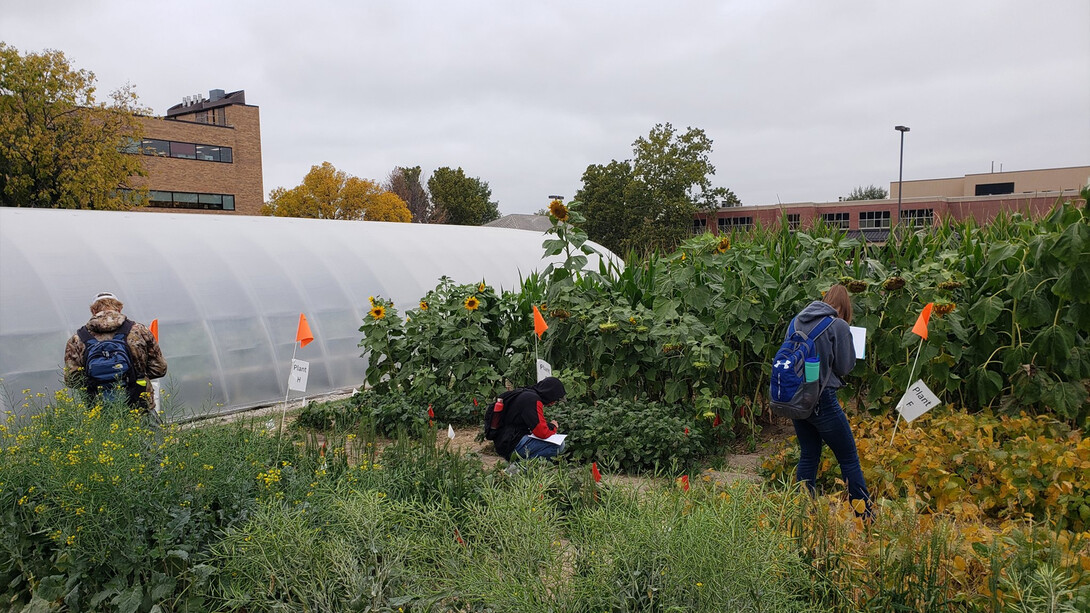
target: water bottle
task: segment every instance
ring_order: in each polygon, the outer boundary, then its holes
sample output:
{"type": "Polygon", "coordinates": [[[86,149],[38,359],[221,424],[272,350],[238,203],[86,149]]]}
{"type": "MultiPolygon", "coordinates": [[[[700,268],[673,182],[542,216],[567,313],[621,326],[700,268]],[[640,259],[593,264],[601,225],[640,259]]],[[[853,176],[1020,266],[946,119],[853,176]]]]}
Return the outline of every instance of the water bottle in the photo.
{"type": "Polygon", "coordinates": [[[806,359],[805,364],[805,381],[808,383],[818,381],[820,377],[820,357],[811,357],[806,359]]]}

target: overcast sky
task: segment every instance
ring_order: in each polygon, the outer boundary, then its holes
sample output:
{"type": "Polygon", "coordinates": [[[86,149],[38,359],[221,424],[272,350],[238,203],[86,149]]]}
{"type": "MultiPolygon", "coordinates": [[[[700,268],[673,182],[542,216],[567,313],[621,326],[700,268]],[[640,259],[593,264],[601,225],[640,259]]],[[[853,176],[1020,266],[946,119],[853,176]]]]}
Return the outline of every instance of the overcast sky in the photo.
{"type": "Polygon", "coordinates": [[[144,103],[160,115],[184,96],[215,89],[245,90],[247,102],[261,108],[264,191],[297,185],[311,166],[326,161],[351,174],[383,182],[393,167],[422,165],[426,178],[438,166],[458,167],[489,182],[501,213],[530,213],[547,205],[550,193],[573,197],[587,165],[631,158],[631,143],[659,122],[702,128],[713,141],[714,184],[731,188],[746,205],[835,200],[861,185],[887,186],[898,177],[899,123],[912,128],[905,138],[904,179],[925,179],[1004,170],[1090,165],[1090,3],[1086,0],[872,1],[720,1],[421,2],[404,0],[339,2],[0,0],[0,39],[22,51],[62,50],[76,67],[94,71],[102,94],[130,81],[144,103]]]}

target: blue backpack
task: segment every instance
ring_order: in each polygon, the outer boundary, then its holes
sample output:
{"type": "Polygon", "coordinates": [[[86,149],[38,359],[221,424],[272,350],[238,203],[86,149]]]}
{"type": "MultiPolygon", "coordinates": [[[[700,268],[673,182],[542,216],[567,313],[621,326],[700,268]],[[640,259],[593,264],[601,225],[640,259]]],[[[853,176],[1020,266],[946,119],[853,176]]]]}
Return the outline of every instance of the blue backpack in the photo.
{"type": "Polygon", "coordinates": [[[126,338],[134,324],[127,319],[117,330],[112,338],[100,341],[84,326],[79,329],[77,333],[85,345],[84,366],[88,381],[88,392],[93,395],[97,394],[100,388],[123,389],[127,391],[135,385],[135,375],[126,338]]]}
{"type": "Polygon", "coordinates": [[[770,394],[770,407],[774,414],[791,419],[805,419],[812,415],[817,404],[820,393],[820,375],[817,381],[806,382],[805,373],[805,363],[807,358],[818,358],[813,342],[832,324],[832,316],[827,316],[821,321],[807,334],[795,330],[795,319],[789,325],[787,337],[775,355],[771,371],[770,394]]]}

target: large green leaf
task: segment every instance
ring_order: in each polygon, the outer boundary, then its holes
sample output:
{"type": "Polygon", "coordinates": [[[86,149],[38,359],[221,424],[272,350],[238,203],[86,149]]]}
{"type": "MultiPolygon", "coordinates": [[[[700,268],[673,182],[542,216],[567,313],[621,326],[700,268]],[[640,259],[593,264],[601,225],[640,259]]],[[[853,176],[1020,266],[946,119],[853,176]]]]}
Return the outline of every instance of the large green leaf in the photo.
{"type": "Polygon", "coordinates": [[[1042,395],[1042,400],[1048,407],[1063,417],[1070,419],[1077,417],[1080,409],[1087,400],[1087,390],[1080,382],[1064,382],[1060,381],[1047,384],[1042,395]]]}
{"type": "Polygon", "coordinates": [[[991,295],[982,298],[970,307],[969,312],[971,319],[978,329],[982,329],[996,320],[1002,312],[1004,308],[1004,302],[998,295],[991,295]]]}
{"type": "Polygon", "coordinates": [[[1049,364],[1054,365],[1061,364],[1069,358],[1074,340],[1074,333],[1066,326],[1054,325],[1041,331],[1031,344],[1031,351],[1045,357],[1049,364]]]}
{"type": "Polygon", "coordinates": [[[1074,265],[1059,275],[1057,282],[1052,286],[1052,293],[1068,300],[1076,300],[1082,303],[1090,303],[1090,254],[1085,254],[1081,265],[1074,265]]]}

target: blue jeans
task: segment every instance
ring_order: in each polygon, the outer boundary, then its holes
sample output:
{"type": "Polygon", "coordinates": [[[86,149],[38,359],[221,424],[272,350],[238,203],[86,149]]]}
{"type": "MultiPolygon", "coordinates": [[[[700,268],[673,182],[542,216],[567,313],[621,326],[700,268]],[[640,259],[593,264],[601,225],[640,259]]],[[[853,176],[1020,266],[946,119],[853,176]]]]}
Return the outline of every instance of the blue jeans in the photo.
{"type": "Polygon", "coordinates": [[[529,435],[525,435],[519,442],[512,453],[512,461],[519,459],[544,458],[553,458],[560,454],[564,449],[566,445],[566,440],[560,445],[553,444],[539,439],[533,438],[529,435]]]}
{"type": "Polygon", "coordinates": [[[815,490],[817,472],[820,461],[823,444],[828,444],[838,461],[843,479],[847,485],[850,500],[863,499],[867,506],[867,515],[871,515],[871,499],[862,473],[855,442],[847,418],[838,402],[835,388],[825,388],[820,395],[816,412],[805,420],[793,420],[801,452],[796,474],[797,480],[805,483],[811,492],[815,490]]]}

